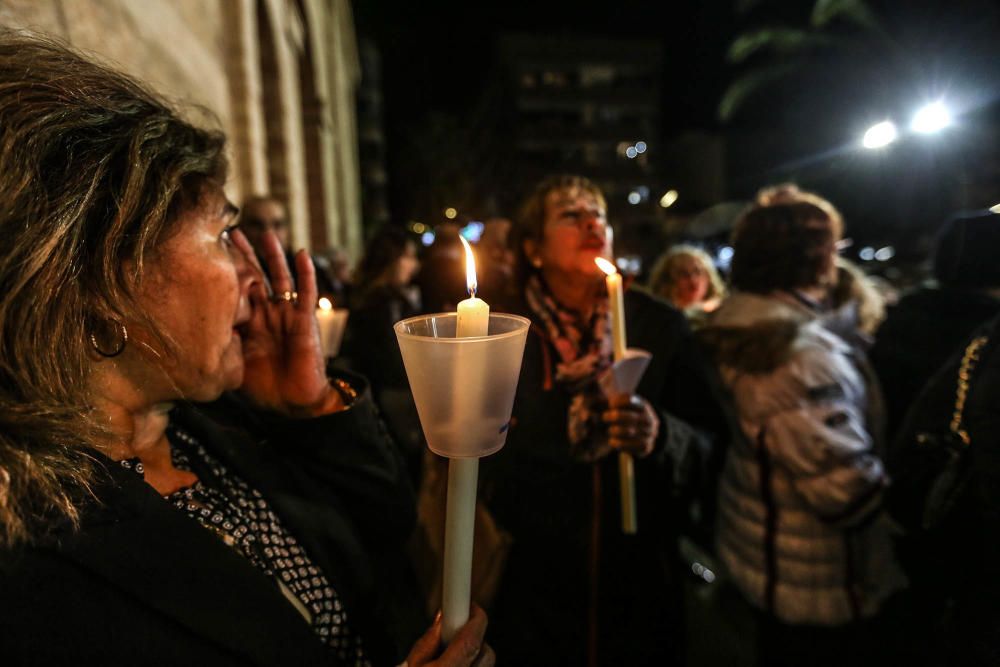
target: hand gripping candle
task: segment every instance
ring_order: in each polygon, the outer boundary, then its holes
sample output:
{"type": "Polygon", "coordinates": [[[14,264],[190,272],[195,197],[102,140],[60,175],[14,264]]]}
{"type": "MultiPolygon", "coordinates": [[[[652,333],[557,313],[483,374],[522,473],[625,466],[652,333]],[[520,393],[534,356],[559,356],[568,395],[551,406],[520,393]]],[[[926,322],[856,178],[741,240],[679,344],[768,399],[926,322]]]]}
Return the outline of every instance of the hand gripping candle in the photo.
{"type": "MultiPolygon", "coordinates": [[[[614,361],[618,362],[624,359],[627,350],[624,310],[624,302],[622,277],[610,261],[599,257],[594,260],[606,276],[606,284],[609,297],[609,314],[613,339],[614,361]]],[[[626,452],[619,452],[619,472],[623,533],[634,535],[637,531],[637,520],[633,456],[626,452]]]]}
{"type": "MultiPolygon", "coordinates": [[[[442,636],[447,643],[467,621],[470,610],[474,525],[479,463],[479,458],[452,458],[449,462],[442,591],[442,636]]],[[[489,304],[476,297],[477,281],[474,256],[468,241],[460,237],[465,249],[467,288],[471,297],[460,302],[457,309],[456,338],[488,336],[489,304]]]]}

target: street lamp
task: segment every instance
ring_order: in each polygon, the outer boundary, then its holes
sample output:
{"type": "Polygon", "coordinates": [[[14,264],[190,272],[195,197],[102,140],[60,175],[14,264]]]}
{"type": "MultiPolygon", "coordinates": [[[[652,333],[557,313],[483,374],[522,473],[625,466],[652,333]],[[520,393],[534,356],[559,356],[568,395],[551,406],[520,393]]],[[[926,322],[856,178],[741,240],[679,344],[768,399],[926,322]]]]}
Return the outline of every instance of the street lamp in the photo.
{"type": "Polygon", "coordinates": [[[935,133],[944,129],[952,124],[952,117],[949,111],[942,102],[938,101],[926,105],[920,108],[913,117],[910,127],[914,132],[925,134],[935,133]]]}
{"type": "Polygon", "coordinates": [[[894,142],[898,137],[898,132],[896,126],[892,121],[887,120],[876,124],[869,128],[865,133],[863,137],[862,144],[866,149],[875,149],[882,148],[894,142]]]}

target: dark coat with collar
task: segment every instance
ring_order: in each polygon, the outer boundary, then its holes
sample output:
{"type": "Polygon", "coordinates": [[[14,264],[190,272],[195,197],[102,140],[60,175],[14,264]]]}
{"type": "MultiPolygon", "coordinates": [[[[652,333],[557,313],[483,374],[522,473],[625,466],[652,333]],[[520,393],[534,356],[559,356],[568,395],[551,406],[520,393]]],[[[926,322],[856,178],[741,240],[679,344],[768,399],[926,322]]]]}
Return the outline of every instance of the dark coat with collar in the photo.
{"type": "MultiPolygon", "coordinates": [[[[683,517],[682,498],[693,471],[688,465],[708,442],[707,433],[724,433],[726,428],[683,314],[646,293],[629,289],[625,301],[628,345],[652,352],[652,360],[636,392],[650,401],[661,417],[661,436],[651,456],[635,461],[639,533],[633,537],[622,534],[617,456],[609,456],[596,463],[585,463],[571,456],[566,426],[571,394],[554,381],[557,354],[543,327],[535,322],[528,336],[509,435],[504,449],[483,461],[483,496],[499,524],[513,535],[513,545],[490,619],[489,640],[501,658],[514,665],[586,665],[592,653],[601,665],[665,665],[678,663],[681,650],[680,591],[674,568],[676,540],[683,517]]],[[[523,303],[515,311],[533,317],[523,303]]]]}
{"type": "MultiPolygon", "coordinates": [[[[80,531],[62,530],[41,544],[13,552],[0,552],[0,641],[5,665],[91,664],[236,665],[274,666],[336,664],[334,653],[326,648],[273,582],[219,538],[173,508],[135,474],[102,457],[103,471],[95,490],[100,501],[85,508],[80,531]]],[[[414,497],[404,468],[366,394],[350,410],[309,420],[290,420],[252,410],[233,396],[208,406],[179,405],[171,417],[231,469],[259,489],[337,591],[375,664],[398,665],[425,625],[415,596],[407,600],[406,566],[398,557],[415,521],[414,497]]]]}

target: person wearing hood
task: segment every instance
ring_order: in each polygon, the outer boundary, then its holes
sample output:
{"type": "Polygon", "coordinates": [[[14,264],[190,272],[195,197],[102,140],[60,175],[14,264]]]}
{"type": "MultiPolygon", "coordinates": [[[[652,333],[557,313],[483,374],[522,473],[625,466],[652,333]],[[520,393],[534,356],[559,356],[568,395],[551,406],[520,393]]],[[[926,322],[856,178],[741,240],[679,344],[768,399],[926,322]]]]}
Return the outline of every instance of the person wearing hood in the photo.
{"type": "Polygon", "coordinates": [[[764,191],[736,223],[731,281],[734,293],[725,300],[699,335],[716,362],[741,434],[728,450],[720,483],[716,537],[718,554],[732,582],[751,607],[756,622],[759,665],[866,663],[872,659],[869,620],[894,587],[888,537],[879,504],[888,480],[878,453],[881,440],[878,391],[861,352],[828,328],[828,296],[836,278],[836,243],[842,234],[842,218],[828,201],[789,185],[764,191]]]}

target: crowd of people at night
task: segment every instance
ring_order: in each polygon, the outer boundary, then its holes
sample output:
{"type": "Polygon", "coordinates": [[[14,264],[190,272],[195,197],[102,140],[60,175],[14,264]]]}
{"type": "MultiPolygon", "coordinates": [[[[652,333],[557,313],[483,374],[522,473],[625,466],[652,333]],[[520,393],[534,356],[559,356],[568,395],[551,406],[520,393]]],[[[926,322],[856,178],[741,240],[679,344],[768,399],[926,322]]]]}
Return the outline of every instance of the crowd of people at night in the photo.
{"type": "Polygon", "coordinates": [[[226,199],[226,137],[194,125],[146,85],[45,38],[0,30],[0,501],[0,654],[9,665],[85,664],[514,666],[648,666],[713,664],[710,644],[735,644],[745,665],[993,665],[1000,656],[1000,389],[1000,261],[1000,215],[987,212],[948,220],[935,246],[934,278],[890,304],[864,271],[837,256],[848,220],[822,195],[782,183],[761,190],[733,223],[731,263],[723,270],[695,244],[664,248],[645,285],[630,284],[623,299],[629,345],[652,355],[635,393],[606,396],[599,380],[614,364],[609,293],[595,259],[615,257],[607,203],[599,186],[582,175],[556,174],[535,185],[517,213],[488,221],[476,246],[480,286],[495,310],[531,320],[505,447],[481,462],[470,620],[445,643],[439,613],[446,468],[427,448],[392,324],[417,314],[450,311],[466,296],[460,226],[443,223],[429,249],[400,224],[373,230],[353,272],[344,253],[294,251],[285,203],[264,193],[235,204],[226,199]],[[323,354],[315,312],[320,296],[350,310],[344,344],[333,358],[323,354]],[[622,531],[617,452],[634,457],[639,530],[622,531]]]}

